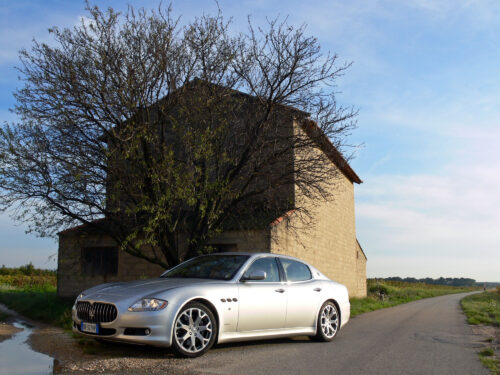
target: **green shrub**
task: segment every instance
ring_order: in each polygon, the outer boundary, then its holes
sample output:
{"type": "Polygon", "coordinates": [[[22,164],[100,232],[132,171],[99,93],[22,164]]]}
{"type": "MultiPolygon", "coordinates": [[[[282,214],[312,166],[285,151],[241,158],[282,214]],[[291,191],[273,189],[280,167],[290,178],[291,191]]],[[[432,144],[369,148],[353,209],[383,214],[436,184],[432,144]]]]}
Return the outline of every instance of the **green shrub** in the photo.
{"type": "Polygon", "coordinates": [[[389,295],[389,289],[386,285],[382,284],[378,284],[369,287],[368,292],[371,294],[382,294],[389,295]]]}

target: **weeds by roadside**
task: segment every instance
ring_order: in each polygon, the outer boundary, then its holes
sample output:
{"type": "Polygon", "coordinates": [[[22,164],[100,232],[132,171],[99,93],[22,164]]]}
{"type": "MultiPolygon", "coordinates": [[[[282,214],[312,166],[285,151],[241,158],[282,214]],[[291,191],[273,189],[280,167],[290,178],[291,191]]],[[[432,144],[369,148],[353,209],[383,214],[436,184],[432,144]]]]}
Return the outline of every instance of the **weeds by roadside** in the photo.
{"type": "Polygon", "coordinates": [[[491,370],[492,374],[495,375],[500,375],[500,361],[495,358],[495,353],[492,347],[485,349],[478,353],[479,355],[480,361],[482,362],[484,366],[491,370]]]}
{"type": "MultiPolygon", "coordinates": [[[[497,288],[497,291],[492,291],[475,294],[462,299],[461,303],[464,313],[466,314],[468,323],[474,325],[486,325],[496,327],[500,327],[500,288],[497,288]]],[[[492,337],[486,340],[489,346],[485,348],[478,353],[481,362],[495,375],[500,375],[500,364],[498,348],[500,342],[492,337]]]]}
{"type": "Polygon", "coordinates": [[[461,304],[465,314],[466,314],[468,323],[473,325],[482,324],[500,327],[500,291],[486,292],[472,295],[465,298],[461,301],[461,304]]]}

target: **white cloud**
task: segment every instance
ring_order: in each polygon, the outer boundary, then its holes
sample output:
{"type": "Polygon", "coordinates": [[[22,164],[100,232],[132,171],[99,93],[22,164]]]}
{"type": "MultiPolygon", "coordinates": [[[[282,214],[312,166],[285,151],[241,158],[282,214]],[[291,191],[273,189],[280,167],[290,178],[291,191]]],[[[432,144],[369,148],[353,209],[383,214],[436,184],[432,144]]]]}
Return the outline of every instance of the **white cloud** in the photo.
{"type": "Polygon", "coordinates": [[[446,175],[421,175],[399,176],[395,175],[375,176],[366,178],[366,185],[357,189],[357,213],[358,235],[368,255],[371,276],[441,276],[472,277],[478,280],[500,280],[500,233],[498,229],[500,225],[500,197],[497,190],[500,185],[500,164],[479,165],[471,164],[453,165],[446,168],[446,175]]]}

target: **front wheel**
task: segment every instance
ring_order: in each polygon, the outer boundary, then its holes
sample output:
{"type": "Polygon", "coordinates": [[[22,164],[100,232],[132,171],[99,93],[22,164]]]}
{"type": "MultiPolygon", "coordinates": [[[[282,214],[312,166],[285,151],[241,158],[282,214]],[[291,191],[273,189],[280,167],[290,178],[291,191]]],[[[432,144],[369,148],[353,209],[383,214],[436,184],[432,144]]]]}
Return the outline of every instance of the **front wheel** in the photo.
{"type": "Polygon", "coordinates": [[[335,304],[330,301],[326,301],[322,306],[320,310],[318,315],[317,326],[317,333],[315,339],[319,341],[332,341],[336,335],[339,329],[339,322],[340,322],[338,310],[335,304]]]}
{"type": "Polygon", "coordinates": [[[196,302],[192,302],[183,307],[175,319],[173,332],[174,336],[173,341],[173,349],[180,355],[186,357],[197,357],[202,355],[213,346],[216,338],[217,328],[217,323],[214,315],[210,309],[204,304],[196,302]]]}

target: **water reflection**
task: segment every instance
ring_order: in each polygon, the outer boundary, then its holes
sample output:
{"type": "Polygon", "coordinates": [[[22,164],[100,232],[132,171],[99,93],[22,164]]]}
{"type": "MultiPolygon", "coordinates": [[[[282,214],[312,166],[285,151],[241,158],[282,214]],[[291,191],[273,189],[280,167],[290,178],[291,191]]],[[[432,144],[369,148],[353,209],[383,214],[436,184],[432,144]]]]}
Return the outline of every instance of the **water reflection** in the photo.
{"type": "Polygon", "coordinates": [[[53,374],[54,361],[51,357],[44,354],[33,351],[26,341],[32,332],[32,327],[22,323],[15,322],[14,326],[24,329],[11,338],[0,343],[0,374],[10,375],[19,374],[27,375],[31,374],[35,375],[44,374],[53,374]]]}

